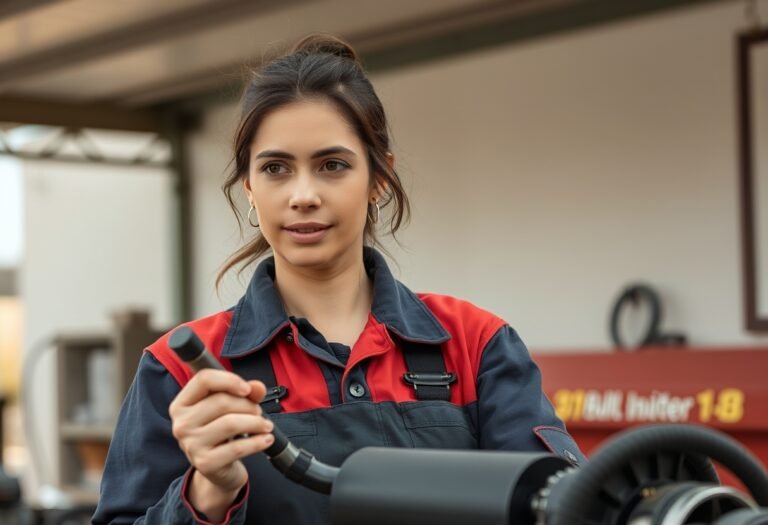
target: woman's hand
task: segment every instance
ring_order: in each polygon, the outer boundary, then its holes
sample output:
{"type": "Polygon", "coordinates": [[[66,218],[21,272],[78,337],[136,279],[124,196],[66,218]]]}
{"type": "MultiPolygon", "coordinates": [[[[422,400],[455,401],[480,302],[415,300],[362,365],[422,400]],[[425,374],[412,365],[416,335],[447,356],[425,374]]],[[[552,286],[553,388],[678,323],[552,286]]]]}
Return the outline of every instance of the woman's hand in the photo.
{"type": "Polygon", "coordinates": [[[232,372],[206,369],[195,374],[171,403],[169,411],[172,422],[172,432],[189,461],[195,468],[188,491],[188,496],[193,506],[214,521],[222,520],[227,510],[248,478],[247,472],[240,459],[262,451],[269,447],[274,439],[271,433],[273,426],[272,422],[264,418],[259,403],[267,392],[264,384],[258,381],[247,382],[232,372]]]}

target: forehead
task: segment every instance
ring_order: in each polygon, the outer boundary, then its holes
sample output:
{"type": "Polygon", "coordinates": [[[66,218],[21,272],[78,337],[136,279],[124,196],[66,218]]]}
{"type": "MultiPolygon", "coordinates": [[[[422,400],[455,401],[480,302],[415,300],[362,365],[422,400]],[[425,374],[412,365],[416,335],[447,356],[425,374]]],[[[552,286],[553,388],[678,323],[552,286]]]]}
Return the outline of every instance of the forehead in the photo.
{"type": "Polygon", "coordinates": [[[345,117],[332,103],[324,101],[302,101],[286,105],[269,112],[264,118],[256,131],[251,146],[252,156],[263,150],[280,150],[296,154],[309,153],[331,146],[341,145],[358,152],[362,150],[362,144],[354,129],[345,117]]]}

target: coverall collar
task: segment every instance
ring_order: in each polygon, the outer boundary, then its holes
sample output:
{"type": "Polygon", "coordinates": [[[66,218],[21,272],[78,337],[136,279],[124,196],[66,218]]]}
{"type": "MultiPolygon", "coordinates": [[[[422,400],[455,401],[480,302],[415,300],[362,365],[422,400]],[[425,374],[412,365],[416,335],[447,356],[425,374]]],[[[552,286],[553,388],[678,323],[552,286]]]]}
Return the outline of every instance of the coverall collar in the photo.
{"type": "MultiPolygon", "coordinates": [[[[371,312],[376,319],[396,335],[410,341],[432,344],[440,344],[450,339],[449,333],[420,299],[392,275],[383,256],[373,248],[365,246],[363,258],[366,272],[373,279],[374,291],[371,312]]],[[[290,322],[274,284],[275,272],[274,257],[269,257],[259,264],[244,295],[235,307],[221,356],[229,358],[242,356],[265,347],[277,334],[288,326],[290,322]]]]}

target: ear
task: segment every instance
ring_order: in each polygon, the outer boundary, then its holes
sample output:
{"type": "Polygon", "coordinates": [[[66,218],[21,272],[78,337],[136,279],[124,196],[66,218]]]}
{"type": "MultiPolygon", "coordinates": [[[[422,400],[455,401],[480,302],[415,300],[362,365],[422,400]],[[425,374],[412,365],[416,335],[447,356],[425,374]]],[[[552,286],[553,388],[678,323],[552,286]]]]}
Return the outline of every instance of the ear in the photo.
{"type": "Polygon", "coordinates": [[[377,177],[377,179],[374,188],[372,188],[370,192],[369,199],[370,203],[373,204],[379,201],[385,194],[389,186],[386,180],[381,177],[377,177]]]}
{"type": "Polygon", "coordinates": [[[390,170],[394,170],[395,158],[394,154],[390,151],[387,151],[385,155],[388,166],[390,170]]]}
{"type": "MultiPolygon", "coordinates": [[[[371,203],[378,202],[388,190],[389,184],[382,176],[377,176],[374,187],[371,191],[370,199],[371,203]]],[[[394,169],[395,158],[393,153],[389,152],[385,153],[387,164],[390,170],[394,169]]]]}
{"type": "Polygon", "coordinates": [[[253,203],[252,193],[249,176],[245,176],[244,178],[243,176],[243,188],[248,200],[249,203],[252,207],[253,203]]]}

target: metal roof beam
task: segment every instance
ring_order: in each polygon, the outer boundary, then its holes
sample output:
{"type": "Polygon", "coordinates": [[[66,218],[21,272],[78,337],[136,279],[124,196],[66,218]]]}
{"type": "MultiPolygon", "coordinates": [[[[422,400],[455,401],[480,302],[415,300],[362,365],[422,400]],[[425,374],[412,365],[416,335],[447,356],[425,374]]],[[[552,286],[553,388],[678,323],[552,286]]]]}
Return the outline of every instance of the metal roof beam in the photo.
{"type": "Polygon", "coordinates": [[[44,74],[88,61],[192,33],[202,31],[217,25],[274,9],[278,9],[308,0],[217,0],[212,2],[198,5],[161,16],[126,25],[119,28],[47,49],[31,53],[0,63],[0,78],[9,80],[0,85],[44,74]]]}
{"type": "Polygon", "coordinates": [[[161,132],[163,128],[159,113],[142,109],[127,109],[108,104],[78,103],[55,101],[31,98],[6,96],[0,98],[0,122],[46,125],[76,128],[90,128],[132,131],[161,132]]]}
{"type": "MultiPolygon", "coordinates": [[[[731,0],[550,0],[546,2],[535,0],[531,4],[539,9],[527,9],[526,2],[519,2],[519,12],[478,23],[455,27],[443,32],[415,31],[418,26],[414,23],[359,35],[344,35],[359,50],[368,73],[375,73],[444,59],[466,53],[592,27],[665,11],[731,0]],[[395,42],[387,41],[390,36],[395,42]]],[[[231,74],[220,74],[221,83],[196,92],[177,93],[177,99],[157,103],[155,107],[198,112],[217,104],[234,102],[242,92],[242,86],[233,81],[237,63],[219,69],[231,74]]],[[[152,91],[145,93],[121,94],[127,102],[142,104],[152,101],[152,91]]],[[[430,27],[424,19],[421,27],[430,27]]],[[[441,21],[447,26],[452,20],[441,21]]],[[[205,73],[209,79],[213,74],[205,73]]]]}
{"type": "Polygon", "coordinates": [[[21,15],[36,8],[42,7],[59,2],[62,0],[5,0],[0,3],[0,20],[11,17],[21,15]]]}

